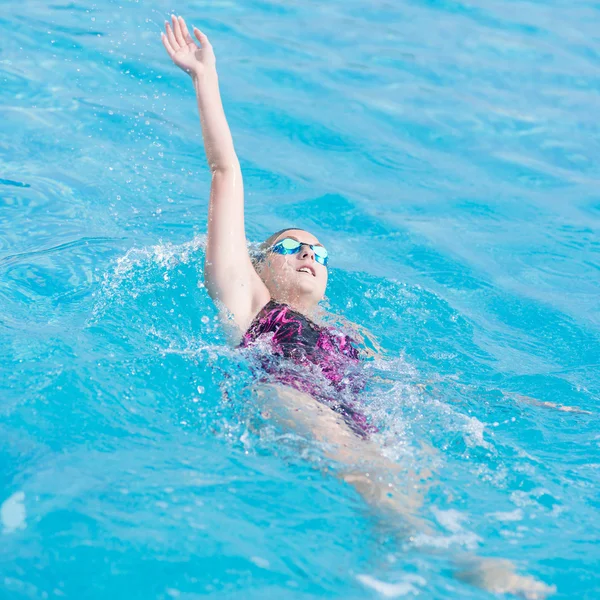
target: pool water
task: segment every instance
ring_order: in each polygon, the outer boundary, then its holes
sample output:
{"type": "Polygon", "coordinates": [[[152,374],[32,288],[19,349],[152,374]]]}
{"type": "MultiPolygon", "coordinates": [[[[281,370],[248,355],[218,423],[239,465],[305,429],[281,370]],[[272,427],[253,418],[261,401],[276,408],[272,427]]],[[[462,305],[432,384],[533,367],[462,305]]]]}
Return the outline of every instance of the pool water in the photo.
{"type": "Polygon", "coordinates": [[[452,558],[465,553],[504,558],[557,589],[555,598],[600,598],[599,556],[600,232],[600,102],[600,4],[588,1],[404,1],[195,1],[175,7],[209,35],[216,52],[225,107],[245,176],[247,237],[254,242],[287,225],[310,229],[329,247],[332,259],[326,309],[369,330],[380,348],[364,400],[391,457],[414,471],[431,470],[421,511],[434,530],[403,540],[387,529],[352,488],[332,475],[318,445],[257,423],[249,363],[230,347],[202,283],[209,178],[190,80],[168,61],[158,33],[174,6],[166,1],[4,1],[0,32],[0,599],[299,598],[494,598],[452,577],[452,558]]]}

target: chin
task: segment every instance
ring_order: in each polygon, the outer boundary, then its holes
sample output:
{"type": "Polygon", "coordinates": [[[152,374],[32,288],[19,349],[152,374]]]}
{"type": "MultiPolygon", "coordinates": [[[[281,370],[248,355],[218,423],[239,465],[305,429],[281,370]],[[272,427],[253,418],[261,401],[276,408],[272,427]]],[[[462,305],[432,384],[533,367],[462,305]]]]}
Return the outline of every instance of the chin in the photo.
{"type": "Polygon", "coordinates": [[[300,285],[295,287],[295,292],[300,296],[306,297],[310,296],[311,297],[316,295],[314,286],[310,286],[306,284],[300,285]]]}
{"type": "Polygon", "coordinates": [[[305,292],[309,291],[313,292],[320,287],[319,283],[315,277],[310,276],[310,278],[306,275],[300,274],[296,279],[296,288],[305,292]]]}

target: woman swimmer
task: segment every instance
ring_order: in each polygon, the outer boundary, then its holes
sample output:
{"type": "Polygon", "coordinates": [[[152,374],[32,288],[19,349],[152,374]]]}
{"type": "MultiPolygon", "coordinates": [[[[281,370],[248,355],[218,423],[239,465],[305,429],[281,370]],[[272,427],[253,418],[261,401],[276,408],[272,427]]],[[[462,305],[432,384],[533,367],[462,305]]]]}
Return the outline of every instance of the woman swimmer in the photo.
{"type": "Polygon", "coordinates": [[[372,504],[389,507],[405,516],[416,508],[418,500],[393,489],[393,474],[399,466],[386,459],[376,445],[367,439],[372,428],[354,401],[361,384],[356,367],[359,360],[358,352],[348,336],[318,325],[311,319],[324,295],[328,278],[326,249],[315,236],[304,230],[288,229],[274,234],[262,246],[261,255],[253,260],[249,254],[244,225],[244,199],[242,174],[220,97],[214,52],[208,38],[196,28],[192,30],[199,44],[192,39],[184,20],[173,16],[161,39],[172,61],[191,76],[196,93],[207,159],[212,172],[204,282],[211,297],[227,310],[240,334],[245,331],[240,345],[248,346],[267,336],[271,342],[271,357],[290,359],[282,362],[293,365],[288,368],[266,358],[262,361],[265,369],[272,372],[271,385],[260,387],[260,395],[272,416],[279,422],[308,434],[329,445],[328,455],[347,467],[342,476],[372,504]],[[366,461],[370,462],[370,470],[356,467],[366,461]]]}
{"type": "MultiPolygon", "coordinates": [[[[323,298],[328,280],[327,251],[315,236],[301,229],[286,229],[271,236],[261,247],[261,255],[253,261],[248,250],[244,225],[244,199],[242,173],[221,102],[214,51],[206,35],[194,27],[193,32],[197,42],[191,37],[183,18],[172,16],[171,23],[166,22],[162,42],[173,62],[191,76],[196,93],[206,154],[212,175],[204,281],[211,297],[229,313],[242,337],[241,346],[257,345],[262,340],[268,341],[269,351],[262,359],[262,367],[272,375],[270,384],[261,386],[259,396],[270,414],[279,423],[323,442],[326,454],[342,466],[339,472],[371,505],[400,514],[405,524],[423,527],[423,523],[417,516],[423,480],[429,473],[415,474],[402,470],[402,488],[398,478],[400,466],[386,458],[378,445],[368,438],[372,429],[356,402],[362,383],[356,368],[360,356],[350,336],[318,325],[313,320],[319,303],[323,298]]],[[[553,589],[531,577],[516,575],[510,562],[478,559],[461,574],[467,580],[491,591],[516,593],[528,598],[542,598],[553,589]]]]}

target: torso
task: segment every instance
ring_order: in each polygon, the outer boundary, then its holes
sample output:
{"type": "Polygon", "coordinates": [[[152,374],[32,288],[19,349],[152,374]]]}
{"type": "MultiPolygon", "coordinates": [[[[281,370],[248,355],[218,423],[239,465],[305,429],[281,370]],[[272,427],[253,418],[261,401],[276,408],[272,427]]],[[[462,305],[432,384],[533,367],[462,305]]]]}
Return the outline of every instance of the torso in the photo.
{"type": "Polygon", "coordinates": [[[252,346],[264,340],[269,342],[268,353],[262,356],[261,368],[277,381],[310,394],[342,415],[357,433],[363,437],[375,429],[367,423],[366,418],[353,405],[357,394],[364,386],[364,379],[359,368],[360,357],[354,341],[347,335],[334,329],[318,325],[306,316],[281,303],[271,300],[263,308],[254,319],[242,340],[240,347],[252,346]],[[326,379],[319,384],[315,377],[320,373],[326,379]],[[278,359],[288,359],[289,369],[278,359]]]}
{"type": "Polygon", "coordinates": [[[270,336],[274,352],[297,362],[309,361],[326,369],[326,377],[332,382],[339,379],[338,374],[332,372],[328,367],[333,367],[330,360],[337,358],[336,362],[349,363],[359,362],[359,353],[354,344],[352,339],[347,335],[330,328],[319,326],[306,316],[294,310],[287,305],[271,300],[263,308],[254,319],[244,336],[241,345],[245,347],[252,344],[260,338],[270,336]]]}

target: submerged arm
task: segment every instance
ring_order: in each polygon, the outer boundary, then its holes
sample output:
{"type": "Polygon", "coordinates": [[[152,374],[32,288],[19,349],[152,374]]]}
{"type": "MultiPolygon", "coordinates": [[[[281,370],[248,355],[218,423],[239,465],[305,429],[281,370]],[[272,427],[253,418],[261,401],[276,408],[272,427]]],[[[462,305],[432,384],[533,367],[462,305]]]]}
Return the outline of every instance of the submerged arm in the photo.
{"type": "Polygon", "coordinates": [[[184,20],[173,16],[171,25],[166,23],[166,34],[162,35],[163,44],[174,62],[191,76],[196,94],[207,160],[212,174],[208,224],[208,237],[204,272],[207,289],[212,298],[221,302],[232,314],[236,323],[241,330],[246,330],[254,316],[269,299],[269,292],[252,265],[247,246],[244,223],[244,199],[242,173],[222,104],[219,88],[214,52],[206,35],[194,27],[194,34],[200,45],[196,44],[190,35],[184,20]]]}

